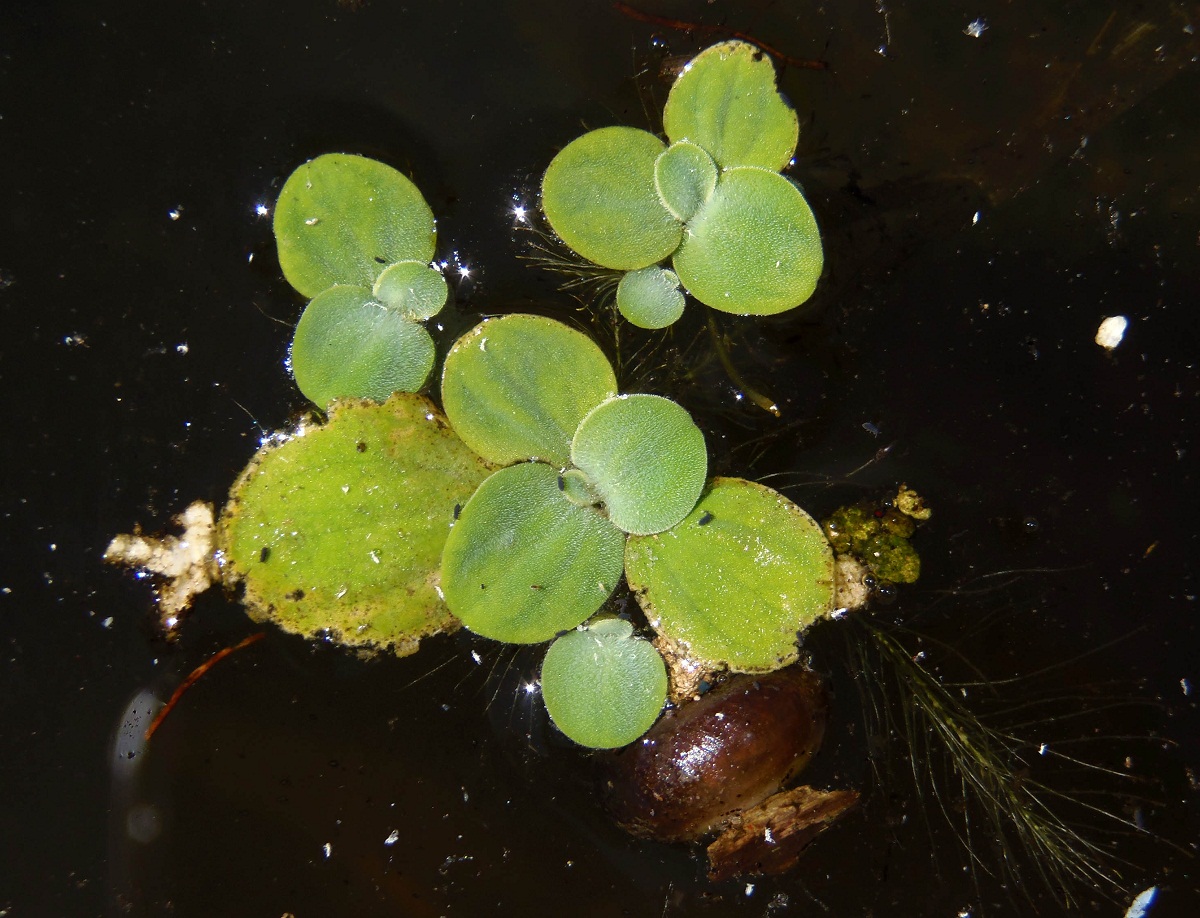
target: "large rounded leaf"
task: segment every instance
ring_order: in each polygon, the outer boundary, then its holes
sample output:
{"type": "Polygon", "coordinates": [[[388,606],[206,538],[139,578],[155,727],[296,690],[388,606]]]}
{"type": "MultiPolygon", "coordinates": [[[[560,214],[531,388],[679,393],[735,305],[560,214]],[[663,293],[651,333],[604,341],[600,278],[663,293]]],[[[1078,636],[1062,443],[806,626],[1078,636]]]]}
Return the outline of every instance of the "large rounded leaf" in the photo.
{"type": "Polygon", "coordinates": [[[571,462],[586,475],[604,502],[610,521],[625,532],[641,534],[657,533],[678,523],[693,508],[703,488],[708,466],[704,437],[684,408],[672,401],[655,395],[620,395],[597,406],[581,423],[571,446],[571,462]]]}
{"type": "Polygon", "coordinates": [[[518,314],[487,320],[461,337],[448,353],[443,371],[442,398],[445,409],[459,435],[479,454],[501,465],[537,457],[561,468],[569,463],[570,442],[581,420],[595,406],[616,393],[616,381],[609,361],[589,337],[549,318],[518,314]]]}
{"type": "Polygon", "coordinates": [[[336,397],[367,398],[382,401],[394,392],[419,390],[427,379],[435,359],[435,345],[426,329],[373,299],[370,288],[335,286],[326,290],[310,302],[298,323],[291,351],[291,365],[297,384],[305,396],[322,408],[336,397]]]}
{"type": "Polygon", "coordinates": [[[798,135],[798,120],[795,112],[776,91],[774,69],[770,60],[761,50],[744,42],[730,41],[709,47],[690,62],[672,86],[664,111],[664,131],[673,143],[686,140],[703,147],[722,168],[747,165],[778,171],[787,165],[795,151],[798,135]]]}
{"type": "Polygon", "coordinates": [[[595,509],[574,504],[560,491],[558,471],[542,463],[523,463],[500,470],[487,479],[465,505],[445,545],[442,563],[442,589],[450,609],[468,628],[484,636],[511,643],[536,643],[548,640],[588,619],[610,595],[621,575],[624,536],[595,509]]]}
{"type": "Polygon", "coordinates": [[[798,188],[780,174],[757,168],[738,168],[723,172],[714,193],[689,222],[686,236],[674,258],[673,267],[687,290],[700,301],[719,310],[736,314],[771,315],[791,309],[810,297],[822,272],[823,256],[819,232],[812,212],[798,188]]]}
{"type": "Polygon", "coordinates": [[[689,516],[674,528],[654,536],[629,538],[626,554],[626,576],[652,627],[703,666],[750,672],[770,671],[797,660],[797,634],[831,612],[834,587],[833,552],[818,523],[796,505],[770,488],[740,479],[716,478],[689,516]]]}
{"type": "Polygon", "coordinates": [[[419,638],[456,625],[438,592],[440,558],[456,506],[465,502],[491,469],[455,436],[440,413],[423,397],[401,393],[382,405],[359,401],[336,403],[326,425],[303,428],[281,444],[262,448],[236,482],[221,518],[219,536],[225,581],[243,583],[245,603],[253,618],[277,622],[283,629],[308,636],[330,635],[344,644],[390,646],[399,654],[415,651],[419,638]]]}
{"type": "Polygon", "coordinates": [[[655,264],[668,256],[680,245],[681,225],[661,203],[655,185],[655,160],[666,148],[662,141],[648,132],[628,127],[608,127],[586,133],[566,146],[551,162],[542,181],[542,207],[553,229],[571,249],[593,262],[612,269],[633,270],[655,264]]]}
{"type": "Polygon", "coordinates": [[[418,189],[405,176],[385,164],[360,156],[328,153],[299,166],[286,181],[275,208],[274,225],[281,268],[290,284],[305,296],[314,297],[334,284],[370,286],[386,266],[403,261],[429,262],[435,253],[435,218],[418,189]]]}
{"type": "Polygon", "coordinates": [[[572,631],[557,639],[548,650],[541,671],[542,694],[551,718],[563,733],[579,744],[593,748],[615,748],[629,744],[645,733],[657,718],[665,702],[667,691],[666,669],[662,657],[649,641],[633,637],[630,623],[620,619],[604,619],[593,623],[585,630],[572,631]]]}

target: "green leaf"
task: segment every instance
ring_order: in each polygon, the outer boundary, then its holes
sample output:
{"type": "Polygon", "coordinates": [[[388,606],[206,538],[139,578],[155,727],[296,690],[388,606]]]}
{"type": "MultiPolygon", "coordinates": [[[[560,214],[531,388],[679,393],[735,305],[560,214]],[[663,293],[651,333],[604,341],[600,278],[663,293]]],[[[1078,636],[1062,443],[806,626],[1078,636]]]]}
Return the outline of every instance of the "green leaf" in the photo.
{"type": "Polygon", "coordinates": [[[389,265],[374,282],[373,294],[377,300],[414,322],[421,322],[433,317],[442,310],[448,298],[449,290],[443,275],[424,262],[408,261],[389,265]]]}
{"type": "Polygon", "coordinates": [[[711,157],[700,147],[688,141],[681,141],[672,145],[657,158],[655,165],[655,185],[664,206],[680,221],[686,222],[712,193],[717,183],[718,169],[711,157]]]}
{"type": "Polygon", "coordinates": [[[374,300],[368,288],[336,285],[326,290],[310,302],[298,323],[291,351],[291,365],[297,384],[305,396],[322,408],[336,397],[366,398],[383,401],[394,392],[419,390],[427,379],[435,359],[435,346],[427,330],[374,300]]]}
{"type": "Polygon", "coordinates": [[[629,744],[645,733],[657,718],[666,700],[667,680],[663,659],[650,642],[632,636],[632,625],[620,619],[606,619],[593,623],[588,629],[569,632],[555,641],[546,654],[541,673],[542,694],[551,718],[563,733],[579,744],[593,748],[615,748],[629,744]]]}
{"type": "Polygon", "coordinates": [[[585,335],[549,318],[518,314],[485,321],[461,337],[448,353],[443,372],[442,401],[456,431],[477,453],[502,465],[537,457],[561,468],[569,464],[570,443],[581,420],[592,408],[616,393],[616,380],[609,362],[594,342],[585,335]]]}
{"type": "Polygon", "coordinates": [[[310,299],[334,284],[370,286],[386,266],[403,261],[431,262],[436,240],[434,216],[418,189],[403,174],[375,160],[348,154],[325,154],[298,167],[286,181],[275,208],[274,227],[281,269],[291,285],[310,299]]]}
{"type": "Polygon", "coordinates": [[[639,327],[649,329],[660,329],[673,323],[681,317],[685,304],[685,297],[679,286],[679,280],[674,271],[656,266],[652,266],[635,271],[627,272],[618,283],[616,298],[618,309],[627,320],[639,327]]]}
{"type": "Polygon", "coordinates": [[[688,224],[688,231],[672,263],[685,288],[700,301],[721,311],[746,315],[771,315],[796,307],[812,295],[823,266],[822,246],[814,215],[798,188],[782,175],[757,168],[737,168],[723,172],[713,195],[688,224]]]}
{"type": "Polygon", "coordinates": [[[303,427],[281,443],[263,447],[235,482],[220,521],[219,540],[226,583],[242,582],[245,603],[253,619],[274,621],[285,630],[307,636],[330,635],[343,644],[389,647],[401,655],[414,651],[421,637],[457,626],[438,592],[440,558],[456,505],[463,504],[491,469],[460,441],[431,402],[420,396],[400,393],[382,405],[359,401],[336,403],[325,425],[303,427]]]}
{"type": "Polygon", "coordinates": [[[774,68],[769,58],[758,48],[740,41],[730,41],[715,45],[703,51],[687,65],[671,89],[664,111],[664,131],[672,142],[687,140],[704,148],[721,167],[756,166],[774,171],[783,170],[794,154],[798,137],[798,120],[795,112],[776,90],[774,68]]]}
{"type": "Polygon", "coordinates": [[[770,488],[740,479],[715,478],[688,517],[674,528],[654,536],[629,538],[626,553],[626,576],[652,627],[661,635],[687,649],[688,655],[702,666],[765,673],[797,660],[797,634],[831,612],[834,587],[834,556],[819,524],[793,503],[770,488]]]}
{"type": "Polygon", "coordinates": [[[624,536],[596,510],[571,503],[559,488],[557,470],[543,463],[529,462],[501,469],[486,480],[463,508],[446,543],[442,561],[442,589],[450,609],[472,632],[510,643],[535,643],[548,640],[587,619],[605,602],[620,578],[623,560],[624,536]]]}
{"type": "Polygon", "coordinates": [[[599,405],[582,420],[571,447],[571,462],[584,473],[602,498],[610,521],[623,531],[638,534],[657,533],[682,520],[694,506],[704,486],[708,459],[703,435],[685,410],[674,402],[656,395],[620,395],[599,405]]]}
{"type": "Polygon", "coordinates": [[[657,137],[645,131],[627,127],[609,127],[589,132],[570,143],[552,159],[543,179],[542,206],[553,229],[571,249],[592,262],[612,269],[633,270],[660,262],[679,246],[683,227],[662,205],[655,187],[655,161],[666,147],[657,137]]]}

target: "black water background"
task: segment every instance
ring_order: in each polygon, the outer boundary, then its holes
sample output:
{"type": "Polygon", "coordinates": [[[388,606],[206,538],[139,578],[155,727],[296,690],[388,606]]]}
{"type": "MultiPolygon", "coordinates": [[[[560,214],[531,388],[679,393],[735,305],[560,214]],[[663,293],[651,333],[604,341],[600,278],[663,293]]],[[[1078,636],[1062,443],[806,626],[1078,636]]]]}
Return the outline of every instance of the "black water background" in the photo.
{"type": "MultiPolygon", "coordinates": [[[[585,915],[754,914],[829,910],[833,915],[1024,914],[1025,905],[985,876],[977,893],[951,835],[889,818],[920,806],[869,807],[817,846],[794,878],[708,888],[689,852],[629,842],[595,812],[581,762],[550,740],[548,757],[529,751],[524,725],[540,728],[510,677],[485,713],[508,659],[483,645],[477,666],[464,642],[440,641],[410,660],[369,662],[276,635],[225,663],[191,693],[155,742],[141,791],[165,819],[163,834],[147,847],[126,842],[110,810],[109,740],[127,700],[144,685],[163,693],[206,656],[252,630],[235,604],[206,596],[175,646],[156,639],[146,586],[100,565],[106,539],[139,523],[155,529],[195,497],[218,501],[261,437],[303,406],[280,365],[299,304],[278,275],[268,221],[254,214],[302,159],[333,148],[376,155],[413,174],[439,216],[440,249],[476,269],[446,335],[488,310],[568,308],[549,280],[512,259],[528,237],[513,226],[513,201],[531,206],[547,159],[585,126],[649,125],[669,85],[653,73],[665,52],[690,54],[713,37],[640,24],[603,3],[310,3],[6,3],[0,14],[0,161],[6,178],[0,242],[0,306],[7,330],[0,361],[11,404],[3,446],[3,812],[0,905],[12,915],[101,915],[119,893],[135,915],[546,914],[569,905],[585,915]]],[[[788,67],[780,80],[805,124],[796,168],[826,233],[829,273],[811,312],[764,323],[727,321],[742,370],[782,404],[782,424],[736,400],[702,336],[688,353],[697,369],[683,380],[653,365],[638,381],[676,394],[708,429],[719,471],[818,482],[788,492],[815,513],[903,480],[925,492],[938,513],[921,540],[927,577],[894,608],[945,636],[982,610],[997,617],[967,648],[988,673],[1005,676],[1106,646],[1064,672],[1059,687],[1118,677],[1164,703],[1096,726],[1176,739],[1178,750],[1130,740],[1126,752],[1162,784],[1145,787],[1150,828],[1187,846],[1198,832],[1186,767],[1200,764],[1195,706],[1181,684],[1199,685],[1195,615],[1197,166],[1195,5],[1153,4],[1118,11],[1072,3],[905,6],[679,2],[653,6],[659,14],[750,31],[797,57],[826,57],[831,74],[788,67]],[[1008,591],[943,598],[942,591],[1004,569],[1034,570],[1008,591]],[[1125,342],[1110,355],[1091,342],[1101,317],[1119,312],[1132,321],[1125,342]],[[890,445],[893,450],[846,485],[823,487],[890,445]],[[989,27],[978,40],[962,31],[979,16],[989,27]],[[1122,52],[1113,35],[1141,35],[1122,52]]],[[[1167,847],[1131,839],[1130,886],[1165,885],[1159,915],[1195,913],[1195,866],[1167,847]]],[[[861,733],[847,733],[856,701],[842,691],[843,731],[830,748],[821,780],[866,783],[861,733]]],[[[1058,913],[1053,897],[1032,891],[1042,914],[1058,913]]]]}

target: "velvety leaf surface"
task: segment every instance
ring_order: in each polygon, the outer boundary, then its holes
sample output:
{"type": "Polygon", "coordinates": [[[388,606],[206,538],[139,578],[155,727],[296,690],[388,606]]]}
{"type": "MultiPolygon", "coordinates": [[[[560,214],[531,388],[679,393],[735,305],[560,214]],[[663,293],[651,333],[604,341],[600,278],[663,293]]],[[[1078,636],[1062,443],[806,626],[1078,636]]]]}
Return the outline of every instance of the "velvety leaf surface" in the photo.
{"type": "Polygon", "coordinates": [[[616,393],[616,380],[608,360],[590,337],[546,317],[515,314],[485,321],[461,337],[450,350],[443,369],[442,396],[445,409],[460,437],[481,455],[501,465],[536,457],[562,468],[569,464],[570,443],[581,420],[592,408],[616,393]]]}
{"type": "Polygon", "coordinates": [[[632,636],[632,625],[620,619],[603,619],[592,624],[585,630],[571,631],[557,639],[548,650],[541,671],[542,694],[551,718],[563,733],[579,744],[593,748],[615,748],[629,744],[645,733],[657,718],[665,702],[667,690],[666,670],[662,657],[649,641],[632,636]]]}
{"type": "Polygon", "coordinates": [[[665,207],[680,221],[686,222],[708,198],[716,186],[718,170],[714,161],[700,146],[687,141],[681,141],[672,145],[657,158],[655,165],[655,186],[665,207]]]}
{"type": "Polygon", "coordinates": [[[721,167],[754,166],[776,171],[783,169],[794,154],[798,137],[798,118],[776,89],[774,68],[769,57],[756,47],[740,41],[730,41],[715,45],[703,51],[687,65],[672,87],[664,111],[664,131],[673,143],[686,140],[701,146],[721,167]]]}
{"type": "Polygon", "coordinates": [[[679,245],[682,227],[661,202],[655,186],[655,161],[666,148],[662,141],[648,132],[628,127],[610,127],[588,132],[565,146],[551,162],[542,181],[542,207],[553,229],[570,248],[592,262],[612,269],[633,270],[655,264],[670,255],[679,245]]]}
{"type": "Polygon", "coordinates": [[[685,304],[685,297],[679,285],[679,280],[674,271],[656,266],[652,266],[635,271],[627,272],[618,283],[616,298],[618,309],[623,316],[634,325],[648,329],[664,328],[681,318],[685,304]]]}
{"type": "Polygon", "coordinates": [[[689,222],[687,233],[672,263],[685,288],[702,303],[726,312],[750,315],[771,315],[791,309],[811,297],[823,267],[822,245],[815,219],[800,190],[784,176],[758,168],[738,168],[723,172],[714,193],[689,222]]]}
{"type": "Polygon", "coordinates": [[[436,238],[434,216],[416,186],[400,172],[375,160],[348,154],[324,154],[298,167],[285,183],[278,199],[273,219],[280,264],[288,283],[310,299],[334,284],[370,286],[386,266],[403,261],[429,262],[433,256],[436,238]]]}
{"type": "Polygon", "coordinates": [[[354,397],[383,401],[395,391],[418,391],[426,382],[435,360],[435,345],[426,329],[376,301],[367,287],[336,286],[327,289],[308,304],[298,323],[291,350],[292,369],[298,386],[306,397],[323,409],[333,398],[354,397]]]}
{"type": "Polygon", "coordinates": [[[414,322],[422,322],[431,318],[442,310],[448,298],[449,292],[445,279],[441,273],[423,262],[407,261],[388,266],[375,281],[373,293],[377,300],[414,322]]]}
{"type": "Polygon", "coordinates": [[[243,583],[247,609],[255,619],[273,621],[286,630],[308,636],[329,634],[343,644],[390,647],[399,654],[412,653],[420,638],[457,625],[438,593],[440,559],[456,506],[464,504],[491,469],[456,437],[434,405],[421,396],[400,393],[381,405],[362,401],[336,402],[325,425],[308,426],[280,444],[263,447],[236,481],[220,518],[219,535],[226,583],[243,583]]]}
{"type": "Polygon", "coordinates": [[[564,630],[573,628],[595,613],[612,592],[621,575],[625,537],[598,510],[571,503],[558,486],[558,470],[536,461],[503,468],[487,479],[465,505],[445,545],[442,563],[442,589],[450,609],[472,632],[510,643],[536,643],[549,640],[564,630]]]}
{"type": "Polygon", "coordinates": [[[740,479],[715,478],[688,517],[672,529],[652,536],[629,538],[626,554],[626,576],[652,627],[665,637],[687,648],[688,654],[702,664],[749,672],[767,672],[797,660],[797,634],[831,612],[833,595],[833,553],[817,521],[773,489],[740,479]]]}
{"type": "Polygon", "coordinates": [[[654,395],[620,395],[599,405],[581,422],[571,447],[572,463],[584,472],[602,499],[611,522],[623,531],[638,534],[658,533],[685,518],[702,492],[707,472],[707,454],[703,435],[683,408],[673,401],[654,395]]]}

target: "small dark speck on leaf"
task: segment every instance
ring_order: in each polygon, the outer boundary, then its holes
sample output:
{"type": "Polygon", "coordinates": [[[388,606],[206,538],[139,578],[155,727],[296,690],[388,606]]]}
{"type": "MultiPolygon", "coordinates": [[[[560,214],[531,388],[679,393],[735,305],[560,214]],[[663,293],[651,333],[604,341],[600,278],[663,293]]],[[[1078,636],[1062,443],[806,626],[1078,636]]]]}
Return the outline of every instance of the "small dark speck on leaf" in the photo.
{"type": "Polygon", "coordinates": [[[305,593],[303,589],[296,589],[285,596],[288,600],[297,601],[304,599],[305,593]]]}
{"type": "Polygon", "coordinates": [[[260,563],[266,563],[270,556],[271,550],[269,546],[263,546],[260,552],[259,559],[260,563]]]}
{"type": "Polygon", "coordinates": [[[458,519],[461,513],[462,508],[461,504],[456,503],[453,510],[453,519],[456,520],[458,519]]]}
{"type": "Polygon", "coordinates": [[[359,453],[365,453],[367,450],[367,444],[363,441],[358,441],[356,448],[359,453]]]}
{"type": "Polygon", "coordinates": [[[374,259],[377,263],[382,264],[387,264],[387,260],[380,256],[375,256],[374,259]]]}
{"type": "Polygon", "coordinates": [[[714,518],[712,513],[705,511],[702,515],[698,521],[698,525],[705,526],[709,524],[714,518]]]}
{"type": "Polygon", "coordinates": [[[565,481],[563,475],[559,474],[557,477],[557,486],[560,491],[565,491],[565,481]]]}

